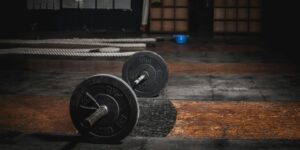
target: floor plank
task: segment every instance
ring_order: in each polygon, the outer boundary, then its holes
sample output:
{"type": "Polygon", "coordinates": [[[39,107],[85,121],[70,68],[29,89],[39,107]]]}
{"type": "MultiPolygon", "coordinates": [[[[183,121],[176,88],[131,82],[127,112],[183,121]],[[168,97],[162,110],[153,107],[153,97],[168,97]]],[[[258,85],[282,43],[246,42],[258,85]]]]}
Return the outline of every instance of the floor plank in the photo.
{"type": "MultiPolygon", "coordinates": [[[[219,138],[234,139],[300,139],[300,102],[267,102],[263,101],[253,102],[233,102],[191,101],[172,100],[172,105],[176,107],[177,116],[172,129],[168,136],[173,137],[204,138],[211,138],[215,139],[219,138]]],[[[41,96],[23,96],[1,95],[0,104],[3,107],[0,110],[0,126],[1,130],[14,130],[27,132],[75,134],[76,133],[69,116],[68,105],[69,97],[41,96]]],[[[161,114],[168,112],[164,109],[172,109],[166,107],[173,107],[162,103],[157,103],[157,105],[148,109],[143,109],[142,113],[153,114],[153,112],[157,112],[161,114]],[[159,107],[158,110],[153,108],[159,107]]],[[[155,118],[159,120],[162,118],[153,117],[152,119],[144,120],[146,125],[148,121],[156,122],[155,118]]],[[[144,100],[143,107],[147,106],[144,100]]],[[[147,100],[149,104],[154,102],[147,100]]]]}

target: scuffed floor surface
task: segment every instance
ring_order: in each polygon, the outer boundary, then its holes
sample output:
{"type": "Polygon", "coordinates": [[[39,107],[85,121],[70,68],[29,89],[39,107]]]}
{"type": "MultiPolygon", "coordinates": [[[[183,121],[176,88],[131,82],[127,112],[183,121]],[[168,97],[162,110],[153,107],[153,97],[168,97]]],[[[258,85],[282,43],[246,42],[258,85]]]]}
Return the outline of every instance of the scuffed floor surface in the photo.
{"type": "Polygon", "coordinates": [[[64,150],[103,149],[204,149],[210,150],[223,149],[270,149],[274,150],[285,149],[292,150],[300,148],[300,67],[296,64],[297,60],[292,59],[282,52],[276,52],[258,45],[251,44],[205,43],[192,42],[187,45],[179,46],[169,42],[162,42],[150,48],[163,56],[167,61],[170,73],[169,81],[167,86],[157,98],[139,98],[140,112],[140,117],[136,127],[130,136],[120,143],[90,143],[77,135],[69,116],[69,99],[75,87],[86,78],[97,73],[108,73],[121,76],[122,65],[127,58],[115,59],[81,58],[60,57],[0,55],[0,116],[0,149],[60,149],[64,150]]]}
{"type": "Polygon", "coordinates": [[[98,149],[121,150],[164,150],[168,149],[173,150],[183,150],[181,149],[190,150],[221,150],[251,150],[255,149],[274,150],[280,150],[285,149],[294,150],[298,150],[300,145],[300,141],[286,140],[237,140],[215,139],[198,139],[176,138],[156,138],[134,137],[130,137],[119,143],[104,144],[100,143],[89,143],[83,142],[79,137],[75,136],[55,135],[33,134],[25,135],[17,132],[13,133],[2,133],[0,136],[0,149],[19,150],[19,149],[26,150],[38,149],[41,150],[55,149],[62,150],[75,150],[98,149]]]}

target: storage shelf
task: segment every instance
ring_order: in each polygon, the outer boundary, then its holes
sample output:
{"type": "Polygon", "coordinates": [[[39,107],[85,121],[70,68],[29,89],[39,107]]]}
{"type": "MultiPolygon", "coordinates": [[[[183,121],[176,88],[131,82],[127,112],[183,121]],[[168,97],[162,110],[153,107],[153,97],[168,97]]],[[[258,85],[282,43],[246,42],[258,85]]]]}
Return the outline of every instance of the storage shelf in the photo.
{"type": "MultiPolygon", "coordinates": [[[[151,33],[173,33],[180,32],[180,33],[184,32],[188,32],[188,0],[161,0],[161,5],[157,6],[151,6],[150,4],[150,19],[149,17],[150,22],[149,29],[151,33]]],[[[152,0],[149,2],[151,3],[153,1],[152,0]]]]}
{"type": "Polygon", "coordinates": [[[252,22],[261,22],[261,19],[214,19],[214,21],[226,21],[224,22],[229,21],[236,21],[249,22],[249,21],[252,22]]]}
{"type": "Polygon", "coordinates": [[[262,7],[250,7],[252,6],[246,7],[242,7],[236,6],[238,7],[230,6],[231,7],[227,6],[221,7],[222,6],[218,6],[213,8],[256,8],[260,9],[262,7]]]}
{"type": "Polygon", "coordinates": [[[214,33],[260,33],[261,31],[261,1],[263,0],[214,0],[214,33]]]}

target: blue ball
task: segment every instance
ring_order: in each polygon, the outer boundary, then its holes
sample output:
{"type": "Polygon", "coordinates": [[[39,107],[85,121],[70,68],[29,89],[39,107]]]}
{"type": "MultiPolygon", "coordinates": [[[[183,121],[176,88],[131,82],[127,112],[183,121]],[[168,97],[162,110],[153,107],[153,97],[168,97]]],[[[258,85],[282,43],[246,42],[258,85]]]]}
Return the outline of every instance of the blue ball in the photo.
{"type": "Polygon", "coordinates": [[[186,44],[188,39],[188,36],[186,35],[175,35],[175,40],[177,44],[186,44]]]}

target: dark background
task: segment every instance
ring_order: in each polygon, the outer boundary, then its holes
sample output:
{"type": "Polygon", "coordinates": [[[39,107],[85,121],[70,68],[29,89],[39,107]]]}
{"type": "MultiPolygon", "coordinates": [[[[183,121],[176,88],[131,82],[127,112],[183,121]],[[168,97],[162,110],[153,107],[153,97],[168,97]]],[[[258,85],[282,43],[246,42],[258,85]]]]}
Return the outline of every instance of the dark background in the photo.
{"type": "MultiPolygon", "coordinates": [[[[0,12],[1,20],[0,29],[1,37],[10,37],[24,33],[44,32],[55,31],[63,31],[114,32],[130,32],[139,33],[139,28],[141,20],[142,0],[132,0],[132,7],[133,11],[88,9],[87,10],[73,9],[62,9],[57,11],[49,10],[26,10],[26,0],[22,1],[18,0],[1,1],[0,12]]],[[[275,0],[263,0],[262,9],[262,33],[258,36],[262,38],[263,43],[276,49],[285,48],[284,50],[295,51],[295,47],[299,47],[297,38],[299,25],[298,20],[299,9],[296,0],[283,1],[275,0]]],[[[212,15],[212,1],[210,1],[210,10],[199,8],[203,5],[198,5],[199,7],[190,6],[190,12],[192,12],[190,16],[190,29],[191,33],[206,33],[198,36],[209,36],[213,35],[212,22],[212,17],[206,17],[212,15]],[[206,20],[204,24],[200,24],[202,19],[206,20]],[[201,18],[198,21],[197,18],[201,18]]],[[[201,0],[191,0],[190,4],[203,3],[205,2],[201,0]]]]}
{"type": "Polygon", "coordinates": [[[55,10],[27,10],[27,5],[26,0],[11,0],[7,1],[1,2],[1,32],[11,34],[22,32],[27,32],[31,31],[35,23],[34,31],[76,31],[80,30],[87,31],[95,31],[99,30],[110,31],[128,31],[134,32],[138,31],[141,19],[142,4],[142,0],[132,0],[132,11],[116,10],[85,9],[62,9],[54,11],[55,10]]]}

